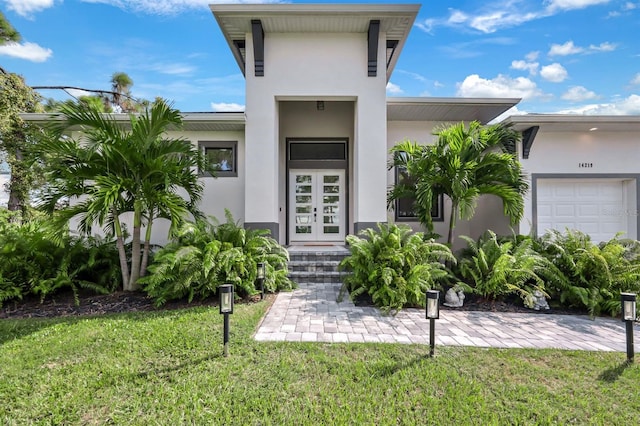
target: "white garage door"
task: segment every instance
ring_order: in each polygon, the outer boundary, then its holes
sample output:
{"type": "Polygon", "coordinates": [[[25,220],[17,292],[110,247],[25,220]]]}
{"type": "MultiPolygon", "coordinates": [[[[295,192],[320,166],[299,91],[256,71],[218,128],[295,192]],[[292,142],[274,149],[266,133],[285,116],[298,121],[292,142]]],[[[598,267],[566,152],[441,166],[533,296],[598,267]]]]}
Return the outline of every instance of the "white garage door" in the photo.
{"type": "Polygon", "coordinates": [[[621,232],[627,233],[627,206],[625,193],[622,180],[613,179],[537,179],[537,232],[540,236],[550,229],[563,231],[567,228],[579,230],[590,235],[594,242],[606,241],[614,237],[616,233],[621,232]]]}

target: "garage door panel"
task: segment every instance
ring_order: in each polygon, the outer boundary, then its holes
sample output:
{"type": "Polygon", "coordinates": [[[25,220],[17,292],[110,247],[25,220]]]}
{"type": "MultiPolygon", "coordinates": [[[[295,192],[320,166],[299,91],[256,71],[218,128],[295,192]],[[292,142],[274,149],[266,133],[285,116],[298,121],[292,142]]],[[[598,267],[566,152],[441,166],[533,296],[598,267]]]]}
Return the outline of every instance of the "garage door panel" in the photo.
{"type": "Polygon", "coordinates": [[[583,217],[587,217],[598,218],[600,215],[600,206],[592,204],[579,204],[577,207],[577,212],[579,216],[583,217]]]}
{"type": "Polygon", "coordinates": [[[537,231],[540,236],[549,229],[554,229],[562,232],[566,229],[577,229],[590,235],[595,242],[611,239],[617,232],[627,232],[627,221],[624,215],[613,213],[625,211],[626,207],[622,180],[602,179],[538,179],[537,184],[537,231]]]}

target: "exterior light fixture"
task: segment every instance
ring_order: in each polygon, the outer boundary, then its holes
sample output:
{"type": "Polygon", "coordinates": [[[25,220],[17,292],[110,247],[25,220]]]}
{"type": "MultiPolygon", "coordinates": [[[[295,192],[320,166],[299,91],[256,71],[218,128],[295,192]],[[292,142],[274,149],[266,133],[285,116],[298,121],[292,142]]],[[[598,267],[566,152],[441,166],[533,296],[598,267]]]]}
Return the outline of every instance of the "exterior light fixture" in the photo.
{"type": "Polygon", "coordinates": [[[590,132],[597,131],[598,129],[598,127],[593,127],[589,129],[590,132]]]}
{"type": "Polygon", "coordinates": [[[632,293],[621,293],[622,319],[626,324],[626,335],[627,357],[627,362],[631,364],[634,360],[634,347],[633,324],[636,319],[636,294],[632,293]]]}
{"type": "Polygon", "coordinates": [[[229,353],[229,315],[233,313],[234,301],[234,286],[231,284],[225,284],[218,287],[219,297],[219,302],[220,314],[224,315],[223,344],[223,354],[226,358],[229,353]]]}
{"type": "Polygon", "coordinates": [[[439,296],[440,292],[435,290],[428,290],[426,293],[426,319],[429,319],[430,323],[430,334],[429,338],[430,344],[430,352],[429,356],[433,358],[435,351],[435,320],[439,318],[439,296]]]}
{"type": "Polygon", "coordinates": [[[325,107],[324,101],[317,101],[316,106],[318,111],[322,111],[326,108],[325,107]]]}
{"type": "Polygon", "coordinates": [[[259,282],[261,294],[261,300],[265,299],[264,298],[264,291],[265,269],[265,263],[263,262],[258,262],[257,265],[257,278],[259,282]]]}

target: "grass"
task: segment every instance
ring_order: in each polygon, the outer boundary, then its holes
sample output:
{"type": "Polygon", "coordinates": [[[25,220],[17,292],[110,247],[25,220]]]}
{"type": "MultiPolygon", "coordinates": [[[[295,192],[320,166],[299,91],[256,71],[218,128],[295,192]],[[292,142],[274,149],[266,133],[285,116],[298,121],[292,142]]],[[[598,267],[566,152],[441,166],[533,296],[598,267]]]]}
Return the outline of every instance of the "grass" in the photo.
{"type": "Polygon", "coordinates": [[[638,392],[640,366],[624,364],[625,354],[550,350],[515,350],[437,347],[435,359],[428,359],[428,347],[413,345],[256,342],[251,337],[267,307],[266,302],[250,305],[237,305],[231,319],[230,358],[222,357],[222,319],[215,308],[202,307],[176,311],[125,314],[102,317],[46,320],[0,320],[0,425],[47,424],[83,425],[104,424],[148,425],[210,424],[229,425],[289,425],[353,424],[362,425],[439,424],[637,424],[640,407],[638,392]]]}

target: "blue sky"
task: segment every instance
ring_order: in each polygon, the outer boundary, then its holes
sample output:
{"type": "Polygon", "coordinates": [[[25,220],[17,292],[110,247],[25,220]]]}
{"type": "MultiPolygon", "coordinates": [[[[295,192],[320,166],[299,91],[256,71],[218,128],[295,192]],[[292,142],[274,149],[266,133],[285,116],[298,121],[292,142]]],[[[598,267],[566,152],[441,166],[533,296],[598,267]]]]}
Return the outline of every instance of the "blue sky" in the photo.
{"type": "MultiPolygon", "coordinates": [[[[596,0],[477,0],[443,1],[432,0],[423,4],[387,89],[389,96],[480,97],[511,97],[524,98],[513,113],[640,114],[640,1],[596,0]]],[[[132,95],[149,99],[160,96],[170,100],[182,111],[241,110],[244,104],[244,79],[207,5],[214,2],[206,0],[0,0],[0,8],[24,38],[21,44],[0,46],[0,64],[6,69],[23,75],[29,85],[66,85],[108,90],[110,77],[116,70],[128,73],[134,81],[132,95]]],[[[65,99],[64,92],[40,91],[44,96],[65,99]]]]}

